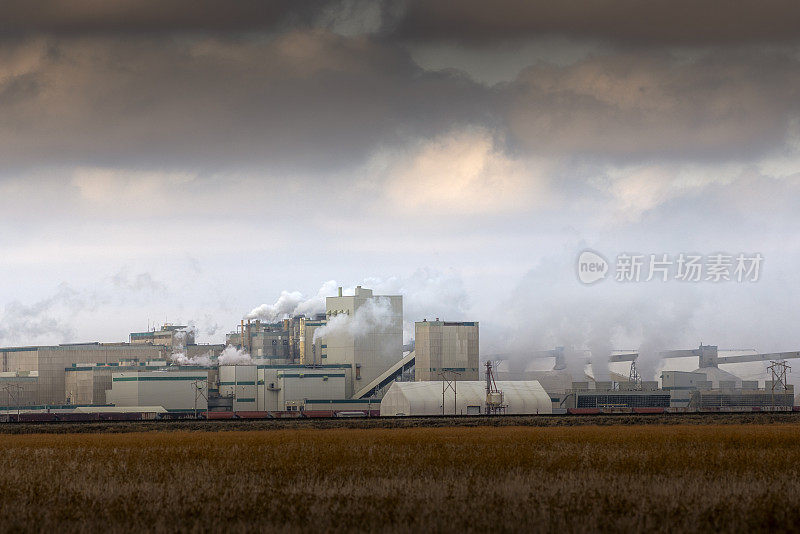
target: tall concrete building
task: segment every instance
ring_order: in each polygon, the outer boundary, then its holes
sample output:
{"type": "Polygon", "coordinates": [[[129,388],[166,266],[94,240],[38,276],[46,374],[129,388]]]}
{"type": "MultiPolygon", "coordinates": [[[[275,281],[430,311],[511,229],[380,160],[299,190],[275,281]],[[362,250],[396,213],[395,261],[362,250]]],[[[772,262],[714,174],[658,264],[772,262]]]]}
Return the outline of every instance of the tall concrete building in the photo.
{"type": "Polygon", "coordinates": [[[347,396],[352,395],[402,359],[403,335],[403,313],[402,296],[375,296],[371,290],[358,286],[352,296],[343,296],[340,287],[338,296],[326,298],[326,325],[322,331],[319,347],[318,361],[323,364],[345,364],[351,366],[353,381],[347,396]]]}
{"type": "Polygon", "coordinates": [[[479,327],[478,322],[451,322],[437,321],[424,321],[415,323],[415,377],[416,381],[434,381],[443,379],[439,374],[443,371],[453,371],[458,373],[457,380],[474,381],[479,379],[479,327]]]}

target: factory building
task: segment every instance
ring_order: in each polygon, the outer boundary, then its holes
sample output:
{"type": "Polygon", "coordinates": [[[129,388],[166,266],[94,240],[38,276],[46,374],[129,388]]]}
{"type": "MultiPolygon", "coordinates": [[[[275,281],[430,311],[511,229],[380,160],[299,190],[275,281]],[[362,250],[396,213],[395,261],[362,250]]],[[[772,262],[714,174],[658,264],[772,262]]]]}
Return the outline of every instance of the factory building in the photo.
{"type": "Polygon", "coordinates": [[[116,406],[128,407],[133,406],[161,406],[169,411],[208,410],[207,397],[209,381],[208,369],[200,368],[190,369],[182,368],[186,370],[150,371],[137,371],[116,373],[112,373],[112,388],[107,393],[107,400],[116,406]]]}
{"type": "Polygon", "coordinates": [[[403,313],[402,296],[374,296],[372,290],[357,286],[353,296],[343,296],[341,287],[337,297],[326,297],[326,311],[327,323],[324,334],[320,339],[320,362],[324,364],[338,364],[350,366],[353,381],[347,393],[348,398],[384,373],[403,358],[403,313]]]}
{"type": "Polygon", "coordinates": [[[313,361],[313,346],[309,345],[313,337],[313,330],[325,324],[325,314],[318,314],[313,320],[300,316],[289,318],[273,323],[266,323],[259,320],[242,322],[237,330],[226,335],[226,344],[236,347],[251,355],[254,359],[264,359],[269,360],[274,364],[290,364],[303,363],[306,359],[313,361]]]}
{"type": "Polygon", "coordinates": [[[243,323],[237,332],[228,334],[226,338],[226,344],[231,345],[243,350],[254,358],[265,359],[283,363],[292,363],[289,331],[285,328],[283,322],[271,323],[265,323],[258,321],[243,323]]]}
{"type": "Polygon", "coordinates": [[[643,408],[670,408],[671,398],[670,392],[658,388],[658,381],[646,381],[636,384],[628,382],[617,383],[615,388],[614,382],[595,382],[595,389],[589,389],[589,382],[573,382],[571,390],[566,393],[559,403],[559,407],[564,408],[594,409],[643,408]]]}
{"type": "Polygon", "coordinates": [[[143,332],[134,332],[129,334],[129,339],[131,344],[142,344],[166,346],[171,348],[181,346],[191,345],[195,343],[194,332],[189,329],[187,325],[175,325],[171,323],[165,323],[159,330],[155,330],[143,332]]]}
{"type": "Polygon", "coordinates": [[[479,327],[477,322],[454,322],[440,321],[438,318],[434,321],[415,322],[415,349],[416,353],[415,368],[415,381],[424,381],[441,380],[443,371],[460,381],[479,380],[479,327]]]}
{"type": "Polygon", "coordinates": [[[348,401],[347,392],[351,382],[351,366],[343,364],[331,364],[312,366],[259,364],[261,365],[224,365],[219,367],[219,396],[231,398],[234,411],[287,411],[301,410],[308,402],[313,401],[319,404],[328,404],[332,402],[348,401]]]}
{"type": "MultiPolygon", "coordinates": [[[[447,387],[446,383],[434,381],[424,382],[394,382],[381,401],[380,416],[407,416],[446,415],[479,415],[485,413],[487,400],[486,381],[458,381],[454,390],[447,387]]],[[[537,381],[498,381],[495,386],[502,392],[504,414],[552,414],[552,400],[537,381]]]]}
{"type": "Polygon", "coordinates": [[[219,368],[219,395],[225,397],[229,397],[233,400],[231,408],[235,411],[252,411],[261,410],[257,401],[258,393],[258,370],[256,365],[221,365],[219,368]]]}
{"type": "Polygon", "coordinates": [[[166,360],[170,351],[166,347],[144,344],[139,345],[88,343],[51,346],[8,348],[0,348],[0,357],[2,361],[1,372],[38,371],[38,383],[36,404],[64,404],[66,400],[66,368],[76,364],[83,364],[87,362],[108,364],[115,363],[125,359],[138,361],[157,360],[166,360]]]}
{"type": "Polygon", "coordinates": [[[733,388],[717,390],[697,391],[692,392],[689,402],[687,407],[705,411],[719,411],[738,408],[772,408],[791,409],[794,403],[794,389],[791,385],[785,390],[780,390],[773,392],[768,388],[764,390],[756,389],[737,389],[733,388]]]}
{"type": "Polygon", "coordinates": [[[14,371],[10,372],[0,372],[0,406],[10,409],[21,406],[28,406],[36,404],[37,400],[38,384],[38,371],[14,371]]]}
{"type": "MultiPolygon", "coordinates": [[[[66,380],[67,370],[75,366],[86,367],[139,364],[143,362],[162,362],[163,366],[169,361],[172,354],[178,347],[189,358],[202,355],[208,355],[212,358],[217,357],[224,347],[220,345],[199,345],[193,344],[181,345],[184,333],[171,325],[165,325],[166,330],[141,334],[154,334],[153,340],[172,344],[168,345],[153,344],[141,338],[131,343],[86,343],[64,344],[53,346],[43,346],[0,348],[0,372],[37,372],[38,380],[36,398],[34,403],[39,405],[64,404],[70,397],[79,395],[77,383],[73,380],[68,389],[66,380]]],[[[82,390],[84,399],[87,394],[85,383],[82,390]]],[[[91,397],[95,399],[102,396],[92,393],[91,397]]],[[[131,339],[137,338],[136,333],[131,333],[131,339]]],[[[70,377],[75,380],[79,377],[70,377]]],[[[85,377],[80,377],[85,382],[85,377]]]]}
{"type": "Polygon", "coordinates": [[[302,320],[302,334],[300,338],[300,344],[299,351],[301,355],[299,363],[305,365],[314,365],[321,364],[323,353],[327,359],[327,354],[324,349],[327,349],[327,345],[319,341],[314,343],[314,332],[319,328],[326,324],[323,315],[323,319],[307,320],[302,320]]]}
{"type": "MultiPolygon", "coordinates": [[[[149,362],[125,362],[106,364],[75,364],[65,369],[66,404],[79,405],[101,405],[112,404],[107,396],[107,392],[112,389],[112,375],[116,373],[133,373],[141,371],[163,371],[168,368],[166,361],[151,361],[149,362]]],[[[216,384],[217,378],[217,368],[209,368],[209,386],[216,384]]]]}

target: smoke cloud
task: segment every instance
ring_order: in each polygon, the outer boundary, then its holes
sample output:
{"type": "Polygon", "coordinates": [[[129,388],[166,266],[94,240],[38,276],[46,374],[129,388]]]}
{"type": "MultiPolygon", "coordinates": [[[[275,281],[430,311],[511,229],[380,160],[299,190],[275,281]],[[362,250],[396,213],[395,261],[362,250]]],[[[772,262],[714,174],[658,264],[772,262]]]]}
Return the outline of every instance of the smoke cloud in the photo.
{"type": "Polygon", "coordinates": [[[252,365],[253,361],[249,353],[241,349],[238,349],[233,346],[227,346],[220,355],[218,359],[219,365],[252,365]]]}
{"type": "Polygon", "coordinates": [[[139,273],[131,277],[125,269],[116,273],[112,278],[113,285],[117,288],[135,292],[144,291],[163,294],[167,291],[166,285],[156,279],[148,272],[139,273]]]}
{"type": "Polygon", "coordinates": [[[312,318],[316,313],[325,313],[325,297],[335,295],[337,290],[337,284],[335,280],[331,280],[324,283],[314,297],[307,297],[298,291],[282,291],[277,300],[271,304],[262,304],[246,315],[244,319],[257,319],[266,322],[275,322],[282,319],[300,315],[312,318]]]}
{"type": "Polygon", "coordinates": [[[314,331],[313,342],[327,337],[345,334],[357,338],[364,336],[367,332],[378,332],[385,331],[392,323],[393,315],[390,299],[378,297],[367,301],[357,309],[354,315],[344,314],[339,314],[331,317],[325,326],[318,328],[314,331]]]}
{"type": "Polygon", "coordinates": [[[582,379],[587,357],[595,380],[610,380],[609,358],[614,350],[634,348],[641,352],[636,366],[644,380],[658,379],[660,351],[696,345],[696,310],[702,306],[702,296],[684,287],[679,294],[670,293],[669,287],[642,283],[635,287],[607,281],[598,286],[583,286],[574,277],[574,255],[550,257],[528,273],[498,315],[504,319],[502,324],[487,320],[486,329],[482,328],[482,338],[487,345],[494,346],[485,353],[509,353],[508,369],[526,369],[535,358],[534,352],[563,346],[568,371],[576,381],[582,379]]]}
{"type": "Polygon", "coordinates": [[[191,365],[205,367],[212,367],[217,365],[217,363],[212,357],[212,352],[210,351],[206,353],[192,357],[187,357],[185,353],[181,351],[179,352],[172,352],[171,359],[176,365],[191,365]]]}
{"type": "Polygon", "coordinates": [[[65,314],[72,317],[79,312],[94,307],[96,303],[94,299],[74,289],[66,284],[62,283],[54,295],[30,304],[25,304],[19,301],[12,301],[6,305],[0,317],[0,343],[23,343],[27,344],[37,341],[41,341],[61,343],[71,341],[74,336],[74,330],[68,319],[59,318],[65,314]]]}

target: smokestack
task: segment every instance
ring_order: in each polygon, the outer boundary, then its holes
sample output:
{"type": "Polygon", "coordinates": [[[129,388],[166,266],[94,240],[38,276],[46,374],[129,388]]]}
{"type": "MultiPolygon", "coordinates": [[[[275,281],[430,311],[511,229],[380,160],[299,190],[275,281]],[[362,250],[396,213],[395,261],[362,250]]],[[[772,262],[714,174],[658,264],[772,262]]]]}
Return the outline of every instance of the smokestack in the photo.
{"type": "Polygon", "coordinates": [[[340,287],[342,286],[338,287],[338,297],[342,297],[342,287],[340,287]]]}
{"type": "Polygon", "coordinates": [[[251,321],[252,320],[248,319],[247,324],[247,346],[246,351],[249,355],[252,351],[251,344],[252,344],[251,337],[251,321]]]}

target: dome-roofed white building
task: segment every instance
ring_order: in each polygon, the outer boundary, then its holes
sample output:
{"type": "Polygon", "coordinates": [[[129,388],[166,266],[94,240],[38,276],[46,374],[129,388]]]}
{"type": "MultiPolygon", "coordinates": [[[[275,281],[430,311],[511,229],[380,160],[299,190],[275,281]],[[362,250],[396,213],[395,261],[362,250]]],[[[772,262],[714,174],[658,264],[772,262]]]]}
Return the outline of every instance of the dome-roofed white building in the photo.
{"type": "MultiPolygon", "coordinates": [[[[442,415],[443,387],[441,381],[429,381],[425,382],[394,382],[381,401],[381,416],[395,416],[404,415],[409,416],[442,415]]],[[[538,381],[497,381],[496,386],[503,393],[506,414],[552,414],[552,403],[550,397],[538,381]]],[[[444,396],[444,415],[477,415],[485,412],[486,398],[486,383],[482,381],[457,381],[456,386],[456,394],[450,389],[446,389],[444,396]]]]}

